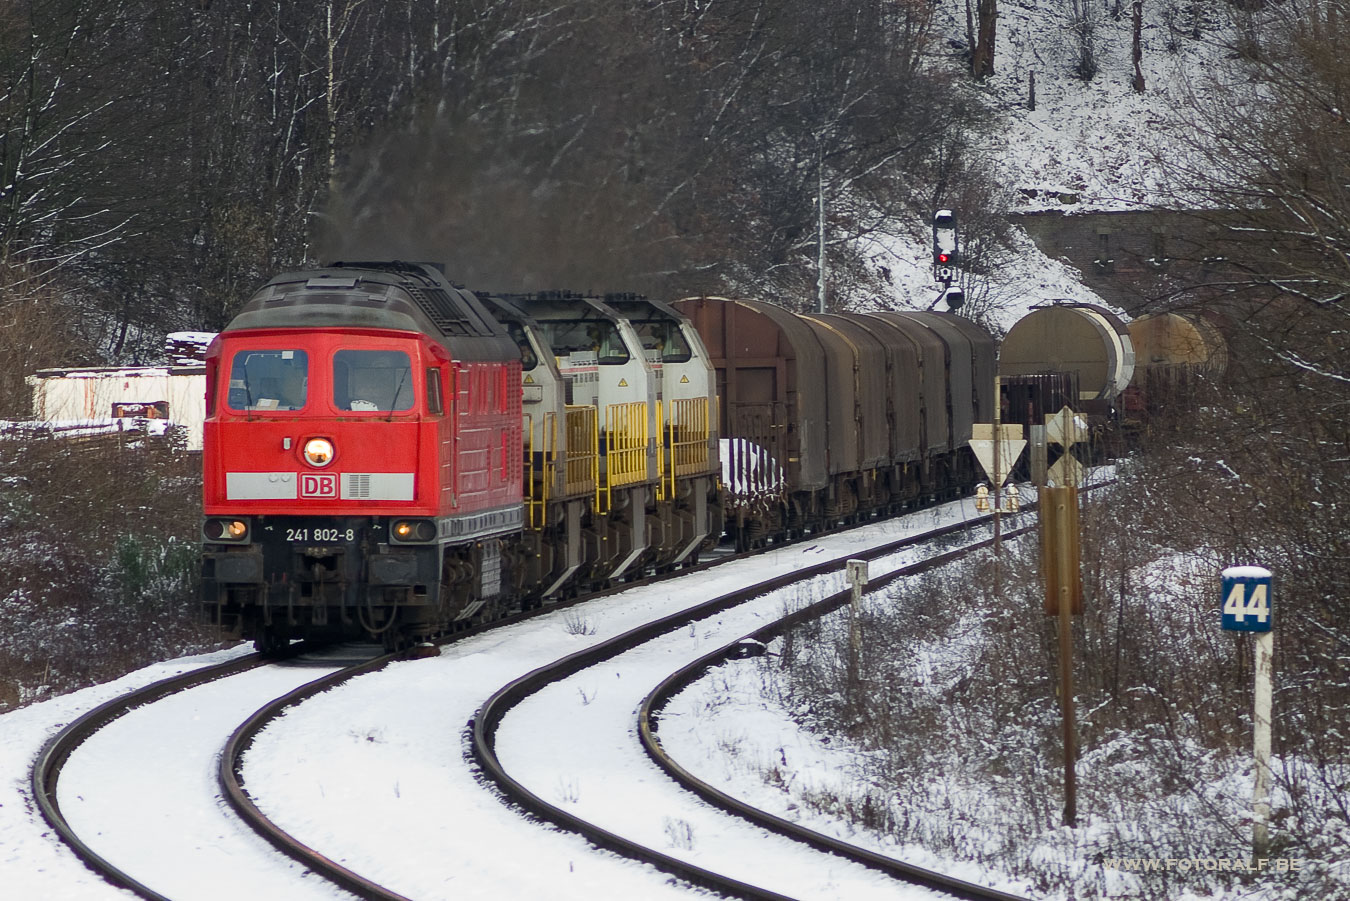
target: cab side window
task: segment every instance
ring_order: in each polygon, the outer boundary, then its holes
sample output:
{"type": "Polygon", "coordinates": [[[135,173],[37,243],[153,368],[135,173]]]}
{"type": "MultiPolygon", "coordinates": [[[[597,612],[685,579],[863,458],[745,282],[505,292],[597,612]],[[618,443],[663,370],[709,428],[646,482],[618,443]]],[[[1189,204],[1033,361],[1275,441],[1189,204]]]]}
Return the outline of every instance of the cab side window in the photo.
{"type": "Polygon", "coordinates": [[[427,405],[428,412],[434,415],[439,415],[445,413],[440,370],[433,367],[426,370],[427,405]]]}
{"type": "Polygon", "coordinates": [[[533,370],[538,364],[538,358],[522,325],[518,322],[508,321],[506,325],[507,332],[518,346],[521,356],[522,371],[527,372],[533,370]]]}

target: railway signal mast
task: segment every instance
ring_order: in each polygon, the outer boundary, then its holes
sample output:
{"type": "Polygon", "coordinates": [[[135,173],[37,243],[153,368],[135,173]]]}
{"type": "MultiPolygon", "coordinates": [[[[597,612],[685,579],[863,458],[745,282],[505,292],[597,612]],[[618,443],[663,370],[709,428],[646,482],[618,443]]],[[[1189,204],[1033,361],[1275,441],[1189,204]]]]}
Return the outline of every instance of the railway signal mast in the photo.
{"type": "Polygon", "coordinates": [[[941,288],[943,292],[929,309],[934,309],[945,303],[945,311],[955,311],[964,303],[964,292],[959,286],[953,284],[957,279],[957,267],[959,263],[959,241],[956,218],[951,209],[940,209],[934,215],[932,224],[933,234],[933,263],[936,286],[941,288]]]}

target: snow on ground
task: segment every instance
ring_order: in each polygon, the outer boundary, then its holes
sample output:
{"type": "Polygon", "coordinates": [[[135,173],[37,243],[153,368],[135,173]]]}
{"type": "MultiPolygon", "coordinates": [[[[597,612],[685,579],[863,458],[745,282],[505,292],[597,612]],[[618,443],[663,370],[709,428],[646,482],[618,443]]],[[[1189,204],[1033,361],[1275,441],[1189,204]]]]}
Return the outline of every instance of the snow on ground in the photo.
{"type": "MultiPolygon", "coordinates": [[[[245,784],[278,825],[332,858],[412,898],[547,897],[551,899],[686,896],[689,890],[671,885],[668,876],[613,855],[594,851],[580,837],[532,824],[485,790],[464,758],[464,728],[480,704],[497,688],[529,670],[669,612],[701,602],[772,574],[834,557],[843,558],[886,537],[973,515],[972,503],[964,502],[723,565],[692,580],[628,592],[449,645],[439,658],[400,664],[351,682],[303,705],[263,732],[245,760],[245,784]],[[406,828],[370,829],[372,823],[400,823],[406,828]]],[[[545,800],[559,802],[575,796],[622,809],[626,803],[570,765],[557,764],[548,737],[535,738],[545,800]]],[[[631,727],[632,707],[621,705],[631,727]]]]}
{"type": "MultiPolygon", "coordinates": [[[[1248,836],[1228,831],[1248,814],[1252,784],[1251,760],[1244,750],[1226,754],[1183,739],[1177,753],[1188,760],[1193,783],[1179,784],[1157,760],[1148,736],[1116,735],[1083,752],[1079,765],[1079,828],[1031,828],[1008,807],[1008,786],[962,757],[972,749],[939,747],[911,764],[932,773],[931,784],[888,786],[885,752],[862,749],[836,730],[811,728],[808,708],[790,706],[776,654],[784,647],[781,639],[770,644],[770,657],[724,662],[670,700],[660,716],[659,739],[674,759],[699,778],[755,806],[828,835],[967,880],[986,879],[982,868],[849,822],[842,812],[848,807],[856,817],[863,798],[891,805],[897,822],[916,823],[973,856],[988,852],[979,842],[1001,832],[1023,835],[1024,846],[1008,854],[1007,864],[1072,880],[1077,889],[1112,897],[1157,897],[1155,886],[1130,869],[1130,861],[1184,858],[1183,848],[1199,849],[1199,865],[1180,860],[1166,897],[1186,901],[1215,897],[1262,899],[1308,897],[1298,874],[1271,872],[1245,886],[1213,870],[1243,865],[1249,853],[1248,836]],[[1176,834],[1177,823],[1185,823],[1185,836],[1176,834]]],[[[1130,604],[1147,603],[1163,641],[1196,646],[1219,640],[1217,613],[1209,601],[1222,561],[1214,554],[1160,550],[1154,559],[1130,574],[1130,604]]],[[[979,621],[962,620],[947,632],[922,638],[900,650],[895,675],[900,690],[930,694],[938,707],[947,702],[977,655],[989,653],[979,621]]],[[[1273,763],[1285,779],[1306,778],[1314,767],[1292,755],[1273,763]]],[[[826,621],[823,634],[847,632],[844,611],[826,621]]],[[[1331,859],[1301,861],[1303,869],[1346,867],[1331,859]]],[[[868,595],[864,605],[894,606],[886,591],[868,595]]],[[[1293,803],[1284,786],[1274,787],[1274,808],[1293,803]]],[[[1080,731],[1090,730],[1093,710],[1080,710],[1080,731]]],[[[999,887],[1040,898],[1045,892],[1005,885],[999,887]]]]}
{"type": "MultiPolygon", "coordinates": [[[[308,702],[263,733],[247,758],[246,785],[280,824],[346,865],[423,898],[504,898],[688,897],[689,889],[672,884],[667,875],[591,848],[578,837],[540,826],[507,809],[478,782],[462,751],[464,725],[491,692],[527,670],[669,611],[708,599],[776,571],[857,553],[861,548],[976,515],[969,500],[724,565],[685,584],[629,592],[451,645],[441,658],[397,664],[308,702]]],[[[46,741],[67,723],[113,697],[166,677],[246,654],[242,647],[158,664],[116,680],[0,716],[0,881],[6,899],[112,899],[132,896],[103,882],[60,843],[35,808],[28,789],[30,767],[46,741]]],[[[129,853],[144,830],[190,825],[174,820],[130,826],[115,822],[105,800],[84,802],[109,786],[118,792],[152,791],[161,800],[141,803],[149,820],[164,797],[188,794],[173,781],[155,786],[157,767],[168,773],[168,763],[144,765],[139,787],[120,768],[125,752],[113,749],[115,726],[80,752],[59,789],[62,808],[112,856],[129,853]]],[[[209,891],[215,879],[190,879],[201,851],[251,869],[271,851],[257,848],[219,801],[211,810],[195,801],[204,830],[157,838],[159,852],[134,866],[153,866],[175,891],[209,891]]],[[[166,760],[175,762],[173,779],[214,780],[213,742],[224,743],[217,720],[241,720],[250,711],[228,710],[204,694],[176,701],[183,715],[157,724],[166,760]]],[[[273,668],[261,680],[309,680],[320,673],[273,668]]],[[[146,711],[119,720],[126,728],[134,727],[146,711]]],[[[565,792],[570,774],[558,772],[557,785],[565,792]]],[[[264,887],[251,893],[274,898],[264,887]]]]}
{"type": "MultiPolygon", "coordinates": [[[[938,856],[917,845],[900,843],[799,803],[803,797],[861,798],[872,787],[864,766],[868,753],[849,744],[807,730],[770,697],[765,667],[777,666],[774,656],[727,661],[671,699],[660,715],[659,739],[672,758],[701,780],[752,805],[826,835],[966,881],[988,884],[1007,892],[1028,894],[1027,886],[1003,878],[992,882],[986,868],[938,856]]],[[[770,644],[771,656],[781,648],[781,638],[770,644]]]]}
{"type": "MultiPolygon", "coordinates": [[[[815,581],[808,592],[797,586],[772,592],[706,620],[669,633],[628,652],[555,683],[524,700],[505,717],[498,732],[497,749],[504,768],[537,795],[590,822],[691,863],[795,898],[941,898],[928,890],[899,886],[891,876],[817,852],[732,817],[681,789],[649,759],[635,737],[635,712],[646,695],[671,672],[792,611],[847,587],[842,572],[815,581]],[[539,743],[538,736],[548,737],[547,747],[539,743]]],[[[871,577],[876,579],[932,553],[931,548],[908,548],[869,563],[871,577]]]]}
{"type": "MultiPolygon", "coordinates": [[[[1242,71],[1225,46],[1235,32],[1231,8],[1224,4],[1144,4],[1141,69],[1146,90],[1133,91],[1132,28],[1129,4],[1078,4],[1094,21],[1097,75],[1086,81],[1074,72],[1078,55],[1067,2],[1037,3],[1000,3],[994,75],[981,84],[972,84],[966,75],[967,57],[958,51],[940,65],[952,71],[960,89],[972,91],[992,112],[994,119],[981,138],[982,149],[1014,199],[1014,212],[1090,213],[1172,206],[1187,187],[1168,182],[1159,161],[1186,157],[1188,109],[1194,98],[1203,102],[1214,90],[1211,74],[1228,82],[1224,90],[1245,89],[1242,71]],[[1035,110],[1028,108],[1030,77],[1035,72],[1035,110]],[[1201,16],[1200,37],[1192,36],[1191,15],[1201,16]]],[[[988,323],[1005,332],[1033,306],[1059,299],[1104,304],[1103,300],[1083,283],[1082,274],[1064,262],[1044,256],[1022,229],[1013,227],[1014,246],[996,265],[997,275],[988,280],[988,323]]],[[[913,233],[864,239],[864,250],[876,268],[890,272],[890,305],[897,309],[932,309],[940,293],[933,280],[930,237],[925,223],[910,223],[913,233]]],[[[965,46],[965,8],[958,4],[935,5],[935,27],[950,47],[965,46]]]]}
{"type": "MultiPolygon", "coordinates": [[[[1133,91],[1132,26],[1129,3],[1115,3],[1118,16],[1105,3],[1078,3],[1094,23],[1097,74],[1087,81],[1074,72],[1080,55],[1068,3],[1000,3],[994,73],[979,90],[1001,118],[989,134],[989,149],[1004,173],[1002,182],[1019,193],[1023,210],[1097,211],[1135,209],[1152,204],[1166,205],[1171,191],[1155,160],[1184,152],[1184,107],[1192,93],[1203,98],[1209,89],[1201,72],[1230,65],[1228,52],[1221,44],[1232,35],[1231,8],[1223,4],[1144,4],[1141,65],[1145,91],[1133,91]],[[1192,37],[1190,15],[1201,15],[1201,37],[1192,37]],[[1035,79],[1035,111],[1027,109],[1032,72],[1035,79]]],[[[936,7],[943,34],[962,42],[965,37],[964,8],[954,4],[936,7]]]]}
{"type": "Polygon", "coordinates": [[[132,711],[95,733],[71,755],[58,784],[58,802],[72,829],[100,856],[155,891],[176,901],[233,901],[242,897],[281,898],[296,901],[330,901],[352,897],[323,880],[304,879],[305,868],[278,853],[246,825],[222,809],[215,775],[222,746],[242,721],[272,699],[341,668],[337,665],[322,665],[307,657],[217,680],[132,711]]]}
{"type": "MultiPolygon", "coordinates": [[[[134,898],[132,893],[113,888],[85,867],[58,839],[43,819],[31,797],[29,783],[31,766],[46,742],[69,722],[116,696],[175,675],[223,662],[248,652],[242,647],[219,652],[169,661],[144,668],[122,678],[21,709],[0,716],[0,802],[0,884],[5,898],[51,901],[95,901],[134,898]]],[[[174,743],[174,735],[168,735],[165,742],[174,743]]]]}

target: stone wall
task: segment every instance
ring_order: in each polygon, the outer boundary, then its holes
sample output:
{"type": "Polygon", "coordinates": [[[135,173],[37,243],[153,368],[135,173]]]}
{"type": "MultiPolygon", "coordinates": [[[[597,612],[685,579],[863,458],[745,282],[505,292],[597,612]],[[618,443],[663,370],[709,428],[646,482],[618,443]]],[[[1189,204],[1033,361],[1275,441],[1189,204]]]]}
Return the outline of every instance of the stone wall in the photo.
{"type": "Polygon", "coordinates": [[[1214,248],[1220,228],[1213,222],[1189,213],[1158,211],[1083,213],[1054,212],[1016,214],[1012,221],[1025,229],[1046,256],[1067,261],[1082,273],[1084,282],[1106,301],[1133,314],[1203,283],[1216,264],[1214,248]]]}

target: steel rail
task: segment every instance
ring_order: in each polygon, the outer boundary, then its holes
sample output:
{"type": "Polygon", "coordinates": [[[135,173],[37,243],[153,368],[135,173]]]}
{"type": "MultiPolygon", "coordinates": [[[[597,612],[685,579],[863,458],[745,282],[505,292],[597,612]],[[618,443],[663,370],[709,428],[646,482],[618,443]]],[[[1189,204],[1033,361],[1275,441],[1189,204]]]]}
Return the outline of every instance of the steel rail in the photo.
{"type": "Polygon", "coordinates": [[[368,661],[340,670],[299,687],[257,710],[231,734],[218,761],[217,781],[228,804],[247,825],[279,851],[337,885],[368,901],[410,901],[407,898],[345,867],[287,833],[265,816],[245,789],[242,779],[242,757],[258,733],[289,708],[350,679],[378,670],[400,658],[402,654],[385,654],[368,661]]]}
{"type": "MultiPolygon", "coordinates": [[[[358,676],[377,671],[389,663],[404,657],[404,653],[393,653],[329,674],[279,697],[255,711],[227,740],[217,767],[217,782],[229,806],[253,831],[282,853],[327,879],[368,901],[409,901],[405,897],[345,867],[281,829],[264,814],[247,791],[243,774],[243,757],[258,734],[291,707],[358,676]]],[[[622,583],[600,591],[520,611],[503,618],[468,628],[438,640],[436,644],[443,646],[500,628],[643,585],[678,578],[771,550],[782,545],[775,545],[740,554],[721,555],[687,567],[622,583]]]]}
{"type": "MultiPolygon", "coordinates": [[[[360,875],[300,841],[272,822],[248,794],[243,777],[243,757],[257,735],[285,710],[357,676],[376,671],[402,656],[394,653],[324,676],[273,700],[252,714],[228,739],[218,764],[217,781],[228,804],[249,827],[282,853],[361,898],[371,901],[409,901],[403,896],[360,875]]],[[[521,612],[453,634],[437,643],[446,645],[504,626],[642,585],[681,577],[786,546],[779,544],[705,561],[689,568],[619,584],[601,592],[521,612]]],[[[735,606],[724,597],[657,621],[661,623],[677,623],[671,629],[716,612],[720,600],[727,606],[735,606]]],[[[962,523],[889,543],[874,552],[879,554],[936,537],[970,528],[976,523],[962,523]]],[[[802,570],[738,592],[750,597],[801,580],[802,570]]],[[[811,571],[827,572],[843,564],[840,558],[813,566],[811,571]]]]}
{"type": "MultiPolygon", "coordinates": [[[[498,690],[482,705],[468,725],[470,751],[483,776],[509,802],[538,818],[579,834],[595,846],[657,867],[694,885],[754,901],[783,901],[788,897],[706,869],[655,850],[604,829],[540,798],[507,772],[495,752],[496,732],[507,713],[522,701],[548,685],[635,648],[655,638],[779,588],[842,569],[848,559],[876,559],[906,547],[984,526],[988,518],[947,526],[922,535],[906,537],[862,552],[851,553],[730,593],[647,624],[533,670],[498,690]]],[[[941,555],[945,561],[971,551],[966,549],[941,555]]]]}
{"type": "MultiPolygon", "coordinates": [[[[645,697],[638,711],[638,738],[649,757],[675,781],[710,804],[775,833],[882,872],[897,879],[972,901],[1026,901],[1018,896],[914,865],[830,837],[748,804],[697,778],[668,755],[657,735],[660,712],[673,696],[704,675],[708,670],[728,660],[738,645],[748,640],[766,642],[809,620],[820,618],[850,603],[852,590],[847,589],[791,613],[704,656],[670,675],[645,697]]],[[[992,545],[992,538],[969,547],[945,553],[901,568],[868,583],[868,590],[947,564],[974,551],[992,545]]],[[[1003,534],[1005,539],[1015,538],[1035,528],[1025,527],[1003,534]]]]}
{"type": "Polygon", "coordinates": [[[129,890],[149,901],[170,901],[163,896],[120,869],[96,852],[77,835],[61,812],[57,796],[57,788],[62,769],[72,753],[94,733],[132,710],[195,687],[251,670],[270,663],[270,659],[254,654],[234,660],[164,679],[110,700],[82,715],[51,738],[43,747],[30,771],[30,786],[33,797],[43,817],[58,835],[91,870],[115,886],[129,890]]]}
{"type": "MultiPolygon", "coordinates": [[[[196,686],[274,662],[276,658],[253,655],[164,680],[112,700],[83,715],[47,742],[31,770],[32,794],[44,818],[82,861],[105,880],[151,901],[170,901],[98,855],[78,837],[60,812],[55,791],[62,767],[72,752],[92,734],[130,710],[196,686]]],[[[358,675],[375,671],[401,656],[392,653],[317,679],[259,709],[229,738],[218,768],[218,781],[229,805],[250,827],[278,850],[359,896],[387,901],[406,899],[333,862],[280,829],[264,816],[247,792],[242,782],[242,757],[258,732],[287,708],[358,675]]],[[[442,645],[634,587],[680,577],[821,536],[820,532],[796,539],[710,559],[691,566],[613,586],[602,591],[524,611],[459,632],[437,642],[442,645]]],[[[509,689],[535,674],[528,674],[490,697],[470,722],[474,757],[486,777],[497,783],[502,794],[529,810],[528,792],[517,797],[508,788],[512,780],[502,772],[500,781],[491,775],[496,758],[489,731],[484,732],[480,724],[491,722],[493,730],[507,710],[499,706],[513,695],[509,689]]],[[[988,515],[893,542],[851,557],[880,556],[909,545],[988,524],[988,515]]],[[[753,596],[842,565],[843,557],[765,582],[736,595],[753,596]]],[[[734,607],[730,595],[651,624],[660,630],[673,629],[718,611],[718,602],[734,607]]],[[[547,820],[570,815],[541,801],[537,813],[547,820]]],[[[615,646],[623,635],[580,655],[615,646]]],[[[296,644],[286,656],[297,656],[310,648],[296,644]]],[[[565,657],[577,669],[590,665],[565,657]]],[[[777,898],[763,893],[746,897],[777,898]]]]}

